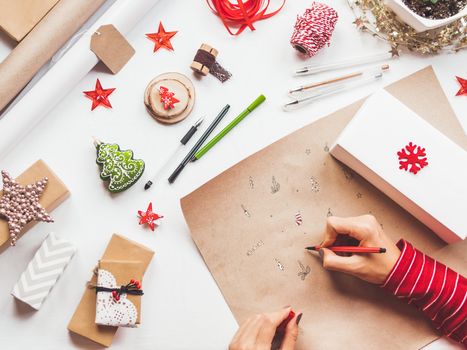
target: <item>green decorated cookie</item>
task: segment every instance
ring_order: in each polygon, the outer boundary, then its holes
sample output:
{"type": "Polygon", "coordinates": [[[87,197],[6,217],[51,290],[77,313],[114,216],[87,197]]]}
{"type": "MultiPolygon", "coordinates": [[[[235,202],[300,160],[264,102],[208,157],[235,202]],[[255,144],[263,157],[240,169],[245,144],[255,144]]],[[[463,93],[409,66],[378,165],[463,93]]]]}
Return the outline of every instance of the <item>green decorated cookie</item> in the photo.
{"type": "Polygon", "coordinates": [[[96,140],[95,145],[97,149],[97,156],[96,160],[97,164],[101,166],[101,171],[100,176],[102,180],[109,181],[108,188],[109,191],[114,193],[123,191],[134,185],[141,176],[145,167],[144,161],[139,159],[133,159],[133,150],[120,150],[120,147],[116,144],[103,143],[96,140]]]}

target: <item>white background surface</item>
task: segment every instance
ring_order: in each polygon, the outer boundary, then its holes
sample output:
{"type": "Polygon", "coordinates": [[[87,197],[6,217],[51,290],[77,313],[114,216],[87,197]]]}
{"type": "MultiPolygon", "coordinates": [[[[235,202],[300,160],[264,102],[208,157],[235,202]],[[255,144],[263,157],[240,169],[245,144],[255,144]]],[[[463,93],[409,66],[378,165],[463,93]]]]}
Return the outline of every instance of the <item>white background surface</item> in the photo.
{"type": "MultiPolygon", "coordinates": [[[[0,168],[7,169],[16,176],[37,159],[43,158],[68,186],[73,195],[54,212],[55,224],[38,224],[14,247],[0,255],[0,342],[5,349],[93,349],[97,346],[77,336],[70,336],[66,327],[82,295],[84,286],[112,233],[117,232],[148,246],[157,252],[143,282],[145,292],[140,329],[119,329],[112,349],[191,349],[196,350],[225,349],[237,327],[236,323],[190,236],[179,206],[179,199],[225,169],[284,135],[366,95],[381,86],[376,84],[327,99],[296,112],[286,113],[279,108],[287,99],[286,90],[314,78],[292,78],[292,70],[308,62],[325,62],[389,50],[387,45],[355,29],[352,15],[344,1],[330,1],[340,16],[331,46],[312,59],[303,61],[288,44],[295,17],[310,5],[310,1],[289,1],[281,13],[271,19],[257,23],[255,32],[246,31],[238,37],[231,37],[203,1],[161,0],[127,37],[136,50],[135,56],[118,75],[112,76],[101,64],[88,74],[6,158],[0,160],[0,168]],[[157,123],[147,113],[143,104],[143,92],[148,82],[157,75],[169,71],[177,71],[192,76],[189,66],[196,51],[203,41],[219,49],[219,61],[233,73],[233,78],[223,85],[213,77],[193,78],[198,93],[194,110],[186,121],[173,126],[164,126],[157,123]],[[222,125],[227,123],[261,93],[265,94],[268,100],[201,160],[188,166],[172,187],[162,180],[148,192],[142,190],[143,185],[165,160],[165,156],[178,146],[178,141],[192,122],[201,116],[207,117],[205,127],[227,102],[232,106],[222,125]],[[78,252],[40,311],[34,312],[12,298],[8,293],[46,235],[51,230],[76,243],[78,252]],[[95,150],[92,145],[92,136],[133,149],[136,157],[146,160],[146,170],[141,180],[132,188],[114,197],[103,187],[95,161],[95,150]],[[83,96],[82,91],[93,90],[96,78],[100,79],[104,88],[116,87],[116,91],[109,97],[114,109],[98,108],[91,113],[91,101],[83,96]],[[175,52],[160,50],[153,54],[153,44],[143,34],[156,31],[160,20],[168,31],[179,30],[172,40],[175,52]],[[149,201],[153,202],[154,209],[166,217],[154,233],[138,224],[137,210],[145,210],[149,201]]],[[[387,84],[430,64],[434,67],[446,94],[463,125],[467,129],[467,97],[454,97],[459,87],[454,76],[467,77],[467,51],[427,58],[405,53],[398,61],[391,62],[391,69],[382,83],[387,84]]],[[[443,340],[430,345],[430,349],[462,349],[443,340]]],[[[6,56],[12,44],[3,38],[0,47],[0,59],[6,56]]],[[[166,173],[170,172],[189,149],[185,149],[166,173]]]]}

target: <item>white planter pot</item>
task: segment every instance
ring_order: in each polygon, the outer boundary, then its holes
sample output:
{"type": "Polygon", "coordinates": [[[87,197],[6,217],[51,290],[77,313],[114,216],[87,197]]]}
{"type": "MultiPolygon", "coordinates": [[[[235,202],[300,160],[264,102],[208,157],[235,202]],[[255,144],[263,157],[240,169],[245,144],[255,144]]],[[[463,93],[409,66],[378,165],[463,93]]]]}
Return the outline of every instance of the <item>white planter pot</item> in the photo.
{"type": "Polygon", "coordinates": [[[404,4],[402,0],[384,0],[385,4],[392,10],[393,10],[398,17],[406,23],[412,27],[418,32],[421,32],[432,29],[447,25],[460,18],[467,15],[467,6],[457,14],[453,16],[443,19],[438,19],[434,20],[425,18],[419,15],[412,11],[409,7],[404,4]]]}

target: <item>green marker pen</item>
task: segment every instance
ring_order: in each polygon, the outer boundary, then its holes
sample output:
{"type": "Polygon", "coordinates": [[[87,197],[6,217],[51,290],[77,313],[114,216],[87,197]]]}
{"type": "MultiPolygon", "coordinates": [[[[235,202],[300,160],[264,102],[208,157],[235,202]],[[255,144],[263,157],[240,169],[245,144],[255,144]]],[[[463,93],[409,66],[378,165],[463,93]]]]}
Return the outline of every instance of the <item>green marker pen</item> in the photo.
{"type": "Polygon", "coordinates": [[[199,159],[206,153],[216,144],[238,124],[266,99],[264,95],[260,95],[243,111],[234,119],[222,130],[197,152],[192,160],[195,161],[199,159]]]}

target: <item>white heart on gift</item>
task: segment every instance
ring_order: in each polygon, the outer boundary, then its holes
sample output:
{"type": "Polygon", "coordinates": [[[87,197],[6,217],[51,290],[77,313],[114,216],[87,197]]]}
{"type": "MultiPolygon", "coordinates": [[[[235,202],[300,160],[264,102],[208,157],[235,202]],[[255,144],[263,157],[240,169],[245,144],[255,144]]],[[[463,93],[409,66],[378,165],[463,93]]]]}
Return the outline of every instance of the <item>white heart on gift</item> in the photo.
{"type": "MultiPolygon", "coordinates": [[[[127,294],[125,293],[121,294],[119,300],[115,300],[111,292],[106,292],[100,291],[97,293],[96,306],[96,314],[95,323],[101,325],[127,327],[136,327],[137,314],[137,310],[135,306],[131,301],[127,299],[127,294]]],[[[97,286],[99,287],[114,288],[118,288],[115,277],[108,271],[103,269],[98,269],[97,286]]]]}

